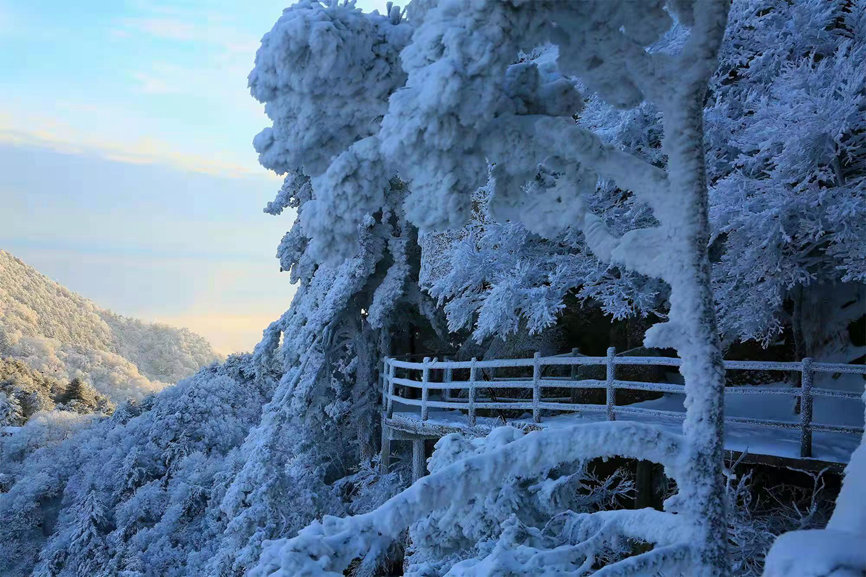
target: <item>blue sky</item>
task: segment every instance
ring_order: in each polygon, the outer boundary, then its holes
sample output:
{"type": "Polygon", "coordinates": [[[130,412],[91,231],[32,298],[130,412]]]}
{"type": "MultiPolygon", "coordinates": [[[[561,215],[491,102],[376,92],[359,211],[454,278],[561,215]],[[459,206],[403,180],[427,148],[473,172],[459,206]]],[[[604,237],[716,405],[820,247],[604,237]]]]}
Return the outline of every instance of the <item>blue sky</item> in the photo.
{"type": "MultiPolygon", "coordinates": [[[[292,215],[268,216],[261,209],[279,187],[279,179],[258,166],[250,140],[267,122],[260,105],[250,97],[245,83],[260,39],[289,2],[269,0],[0,0],[0,246],[72,289],[119,313],[186,326],[206,335],[222,352],[252,348],[265,325],[288,307],[293,291],[273,256],[281,236],[291,224],[292,215]]],[[[362,7],[378,6],[380,2],[358,2],[362,7]]]]}

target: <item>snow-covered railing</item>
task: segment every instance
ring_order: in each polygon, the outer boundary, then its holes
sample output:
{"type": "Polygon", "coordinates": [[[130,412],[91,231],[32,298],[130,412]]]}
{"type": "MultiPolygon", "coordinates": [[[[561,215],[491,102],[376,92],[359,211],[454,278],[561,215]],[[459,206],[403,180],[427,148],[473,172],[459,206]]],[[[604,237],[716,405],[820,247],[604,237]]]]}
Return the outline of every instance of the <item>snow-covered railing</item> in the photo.
{"type": "MultiPolygon", "coordinates": [[[[618,356],[612,346],[604,357],[558,355],[543,357],[537,352],[532,358],[457,361],[426,358],[419,362],[388,357],[384,360],[383,385],[383,407],[387,418],[392,418],[395,403],[416,408],[422,421],[428,421],[431,409],[457,410],[466,414],[468,426],[475,426],[479,410],[516,410],[531,411],[533,421],[540,423],[543,417],[542,411],[604,414],[611,422],[619,416],[638,421],[641,416],[683,419],[685,412],[616,404],[616,391],[641,391],[655,393],[684,394],[683,384],[617,379],[617,366],[680,367],[680,358],[618,356]],[[576,402],[574,392],[582,390],[605,390],[605,404],[576,402]],[[577,378],[578,367],[604,367],[605,379],[577,378]],[[526,369],[527,377],[494,377],[496,369],[526,369]],[[504,398],[489,394],[494,390],[527,391],[525,398],[510,396],[504,398]],[[571,397],[544,397],[544,389],[565,389],[573,392],[571,397]],[[570,374],[563,376],[544,375],[546,369],[551,372],[564,367],[570,369],[570,374]],[[459,371],[465,378],[454,378],[459,371]]],[[[813,418],[813,399],[819,396],[859,401],[861,393],[814,387],[814,374],[822,373],[866,375],[866,365],[815,362],[808,357],[799,362],[724,361],[727,370],[793,372],[801,374],[800,387],[728,386],[725,393],[761,396],[784,395],[800,401],[800,422],[726,415],[726,422],[747,424],[779,429],[800,429],[800,453],[803,458],[812,457],[812,435],[815,431],[862,434],[864,427],[817,422],[813,418]]]]}

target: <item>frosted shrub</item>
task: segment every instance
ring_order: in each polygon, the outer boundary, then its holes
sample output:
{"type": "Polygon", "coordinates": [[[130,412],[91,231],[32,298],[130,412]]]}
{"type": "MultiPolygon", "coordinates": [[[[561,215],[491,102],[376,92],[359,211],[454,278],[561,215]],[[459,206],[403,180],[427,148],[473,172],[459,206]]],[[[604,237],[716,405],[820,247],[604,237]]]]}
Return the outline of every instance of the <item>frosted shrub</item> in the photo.
{"type": "MultiPolygon", "coordinates": [[[[619,505],[622,498],[631,498],[634,486],[621,471],[600,481],[587,471],[585,463],[579,462],[546,470],[530,470],[510,476],[485,494],[481,493],[465,505],[446,507],[413,524],[409,530],[409,548],[406,563],[406,575],[415,577],[443,575],[458,564],[468,569],[474,560],[494,557],[494,549],[512,549],[520,545],[551,549],[568,544],[574,529],[576,515],[619,505]]],[[[432,474],[464,458],[493,451],[526,435],[514,427],[500,427],[484,438],[468,438],[454,433],[441,439],[429,461],[429,468],[432,474]]],[[[601,562],[623,552],[623,543],[615,545],[608,551],[599,551],[594,559],[601,562]]]]}
{"type": "Polygon", "coordinates": [[[752,470],[739,475],[728,473],[727,494],[729,505],[729,530],[731,567],[734,575],[746,577],[760,576],[763,571],[765,557],[776,538],[787,531],[818,528],[826,524],[832,509],[832,496],[828,494],[823,473],[800,472],[803,478],[812,481],[801,485],[784,483],[761,487],[756,483],[752,470]]]}

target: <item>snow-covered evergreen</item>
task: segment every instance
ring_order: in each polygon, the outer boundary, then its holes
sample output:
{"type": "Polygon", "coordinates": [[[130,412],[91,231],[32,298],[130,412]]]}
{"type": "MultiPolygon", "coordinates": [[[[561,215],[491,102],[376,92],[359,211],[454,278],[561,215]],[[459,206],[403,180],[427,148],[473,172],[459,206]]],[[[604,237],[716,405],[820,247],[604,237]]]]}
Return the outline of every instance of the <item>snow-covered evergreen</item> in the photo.
{"type": "Polygon", "coordinates": [[[772,340],[785,325],[794,329],[799,355],[847,362],[861,355],[846,350],[837,333],[847,333],[847,324],[863,314],[864,253],[866,184],[866,90],[866,5],[861,1],[819,1],[745,0],[733,3],[731,21],[706,114],[713,236],[720,256],[714,270],[721,323],[728,339],[772,340]],[[839,310],[854,299],[861,304],[839,310]],[[820,315],[809,315],[818,306],[820,315]]]}
{"type": "MultiPolygon", "coordinates": [[[[721,2],[672,3],[588,2],[577,4],[442,1],[425,12],[401,58],[408,73],[405,88],[394,93],[380,133],[383,151],[408,181],[407,217],[425,231],[462,225],[470,218],[475,191],[487,180],[488,166],[494,182],[489,203],[494,218],[520,220],[529,230],[552,238],[573,226],[583,230],[589,249],[600,259],[667,282],[671,288],[669,320],[647,333],[649,345],[675,348],[681,357],[687,395],[683,442],[670,440],[670,453],[658,457],[672,471],[678,458],[689,462],[678,478],[679,493],[653,528],[624,514],[620,532],[658,545],[650,551],[607,566],[600,572],[611,574],[688,569],[696,575],[727,575],[725,505],[722,460],[724,378],[710,282],[708,207],[703,135],[703,101],[725,30],[728,8],[721,2]],[[649,99],[662,113],[667,170],[606,143],[571,118],[582,110],[582,94],[572,75],[613,106],[630,109],[649,99]],[[649,207],[658,223],[617,235],[590,208],[585,198],[595,191],[598,175],[613,180],[649,207]],[[690,28],[688,38],[676,53],[646,51],[674,25],[668,9],[690,28]],[[556,59],[522,60],[518,57],[549,43],[556,47],[556,59]],[[669,531],[651,535],[663,522],[671,526],[669,531]]],[[[444,497],[468,499],[508,476],[497,468],[503,457],[496,452],[488,458],[468,459],[421,481],[375,513],[306,530],[297,539],[270,545],[254,574],[336,574],[365,549],[380,550],[408,524],[442,506],[444,497]]],[[[598,433],[589,425],[571,430],[570,445],[589,453],[558,455],[547,443],[553,432],[537,432],[526,451],[530,461],[515,463],[527,476],[541,466],[534,459],[551,459],[554,467],[567,458],[646,455],[659,447],[658,432],[625,425],[598,433]],[[629,449],[618,446],[627,437],[629,449]]],[[[511,556],[513,543],[496,554],[511,556]]],[[[524,572],[529,566],[517,564],[509,570],[524,572]]]]}

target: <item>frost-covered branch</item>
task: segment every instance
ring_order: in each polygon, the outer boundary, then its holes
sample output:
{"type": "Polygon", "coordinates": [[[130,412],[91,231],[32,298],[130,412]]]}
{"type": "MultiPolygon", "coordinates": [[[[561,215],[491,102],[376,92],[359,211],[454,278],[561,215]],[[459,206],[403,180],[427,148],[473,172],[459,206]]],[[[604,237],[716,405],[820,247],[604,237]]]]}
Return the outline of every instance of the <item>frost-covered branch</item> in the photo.
{"type": "MultiPolygon", "coordinates": [[[[674,479],[682,477],[688,464],[682,460],[681,442],[678,437],[641,423],[610,423],[606,422],[532,433],[489,453],[461,460],[421,479],[372,513],[340,519],[329,517],[304,529],[293,539],[273,542],[266,547],[258,565],[250,574],[254,576],[276,575],[291,576],[339,576],[354,558],[366,555],[369,550],[384,550],[412,523],[439,509],[457,507],[498,486],[505,479],[586,459],[615,456],[646,459],[663,464],[667,475],[674,479]]],[[[621,514],[601,518],[603,522],[622,523],[623,531],[649,536],[651,528],[638,529],[639,520],[633,525],[621,514]]],[[[665,524],[669,530],[660,532],[659,537],[667,540],[675,531],[676,520],[665,524]]]]}
{"type": "MultiPolygon", "coordinates": [[[[651,509],[636,510],[599,511],[587,514],[571,514],[568,523],[577,529],[569,538],[575,543],[547,549],[522,544],[513,548],[497,545],[492,552],[482,559],[471,559],[455,564],[446,575],[457,577],[494,577],[506,571],[510,574],[544,576],[572,575],[576,577],[593,574],[601,576],[601,572],[593,572],[593,566],[607,543],[623,538],[655,544],[655,556],[664,557],[674,565],[679,565],[683,559],[678,552],[682,545],[688,538],[688,530],[681,518],[651,509]]],[[[626,571],[629,575],[632,567],[646,566],[648,560],[644,559],[636,563],[627,558],[605,567],[605,571],[615,571],[610,575],[620,575],[616,571],[626,571]]]]}
{"type": "Polygon", "coordinates": [[[657,548],[645,553],[630,557],[604,567],[593,573],[594,577],[640,577],[659,574],[667,575],[689,570],[695,566],[697,560],[693,546],[687,542],[657,548]]]}
{"type": "Polygon", "coordinates": [[[527,128],[527,136],[533,144],[544,148],[551,154],[557,154],[573,162],[585,163],[603,177],[614,181],[620,188],[632,191],[652,208],[659,207],[669,192],[669,186],[665,170],[615,146],[605,143],[594,133],[568,119],[546,117],[537,119],[521,121],[531,125],[531,132],[527,128]]]}

